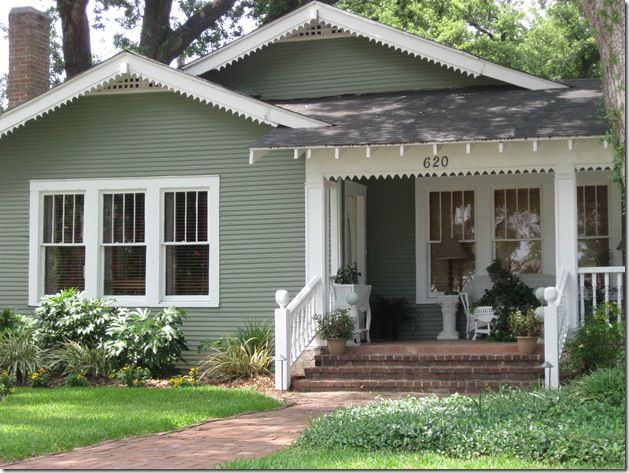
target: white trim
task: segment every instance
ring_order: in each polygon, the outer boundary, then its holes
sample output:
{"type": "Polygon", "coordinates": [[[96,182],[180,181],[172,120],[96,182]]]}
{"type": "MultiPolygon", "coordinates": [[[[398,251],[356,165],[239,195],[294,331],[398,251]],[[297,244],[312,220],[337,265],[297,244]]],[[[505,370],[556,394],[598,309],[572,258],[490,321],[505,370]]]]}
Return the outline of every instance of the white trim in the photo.
{"type": "Polygon", "coordinates": [[[183,307],[218,307],[220,298],[219,215],[219,197],[220,177],[215,175],[203,176],[149,177],[145,178],[40,180],[30,180],[29,239],[29,305],[36,306],[43,293],[43,254],[40,242],[42,232],[43,210],[42,201],[44,193],[64,192],[79,192],[85,195],[84,214],[84,245],[86,249],[85,280],[86,297],[103,297],[102,284],[103,274],[101,249],[102,217],[101,194],[110,191],[132,191],[145,193],[146,296],[105,296],[115,300],[115,306],[136,306],[165,307],[173,304],[183,307]],[[163,266],[161,231],[163,218],[163,208],[161,197],[163,191],[180,190],[208,190],[209,291],[209,296],[165,296],[162,278],[163,266]]]}
{"type": "Polygon", "coordinates": [[[0,137],[8,133],[30,121],[47,114],[79,97],[92,93],[100,93],[101,89],[125,76],[121,71],[121,64],[127,65],[129,75],[150,81],[168,91],[174,92],[259,123],[263,123],[273,126],[283,125],[292,128],[306,128],[327,125],[327,123],[263,102],[221,86],[176,70],[165,65],[130,52],[124,51],[37,97],[5,113],[0,116],[0,137]]]}
{"type": "Polygon", "coordinates": [[[182,67],[187,74],[198,75],[214,69],[220,69],[268,45],[292,36],[304,28],[318,23],[329,26],[335,26],[358,37],[365,37],[372,41],[474,77],[481,75],[531,90],[565,88],[564,84],[540,78],[514,69],[508,68],[420,37],[319,2],[314,1],[232,42],[225,46],[182,67]]]}

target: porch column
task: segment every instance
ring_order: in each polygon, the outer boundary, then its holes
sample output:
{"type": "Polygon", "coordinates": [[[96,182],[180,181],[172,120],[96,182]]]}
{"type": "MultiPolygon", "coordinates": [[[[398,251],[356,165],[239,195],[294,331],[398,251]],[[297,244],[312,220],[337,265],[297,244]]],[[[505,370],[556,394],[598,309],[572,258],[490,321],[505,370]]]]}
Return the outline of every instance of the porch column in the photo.
{"type": "Polygon", "coordinates": [[[564,270],[568,275],[565,291],[566,312],[570,328],[578,327],[577,280],[578,252],[577,231],[577,191],[576,174],[574,168],[558,168],[555,174],[554,188],[555,208],[555,237],[556,259],[556,280],[558,284],[564,270]]]}
{"type": "Polygon", "coordinates": [[[329,282],[327,265],[328,241],[326,229],[327,219],[326,211],[327,207],[327,191],[324,179],[321,174],[320,176],[308,176],[305,188],[305,231],[306,258],[305,265],[306,272],[305,285],[314,277],[321,277],[321,299],[316,310],[321,313],[328,311],[329,289],[329,282]]]}

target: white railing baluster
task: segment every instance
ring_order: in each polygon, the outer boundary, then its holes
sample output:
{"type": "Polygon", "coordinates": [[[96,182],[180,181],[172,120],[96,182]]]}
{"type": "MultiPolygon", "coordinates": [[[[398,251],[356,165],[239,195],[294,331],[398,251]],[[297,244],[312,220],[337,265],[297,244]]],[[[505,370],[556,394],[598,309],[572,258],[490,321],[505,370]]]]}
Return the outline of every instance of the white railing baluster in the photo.
{"type": "Polygon", "coordinates": [[[291,379],[290,375],[291,369],[294,364],[315,337],[314,316],[317,312],[317,308],[323,305],[320,300],[322,293],[322,278],[316,277],[309,282],[289,304],[289,294],[284,290],[276,291],[276,301],[280,308],[275,310],[275,351],[276,355],[275,370],[275,381],[276,389],[286,390],[290,387],[291,379]]]}
{"type": "Polygon", "coordinates": [[[584,324],[585,304],[585,274],[581,273],[579,276],[579,293],[580,305],[579,322],[580,326],[584,324]]]}
{"type": "Polygon", "coordinates": [[[604,294],[605,304],[609,304],[609,284],[610,282],[609,273],[604,273],[604,294]]]}
{"type": "MultiPolygon", "coordinates": [[[[617,304],[619,308],[622,309],[622,300],[624,292],[623,291],[623,286],[624,274],[622,273],[618,273],[617,276],[617,304]]],[[[621,311],[620,309],[618,312],[617,319],[618,323],[619,322],[621,318],[621,311]]]]}
{"type": "Polygon", "coordinates": [[[591,275],[592,295],[592,304],[593,310],[596,308],[597,304],[597,296],[596,292],[597,286],[597,275],[593,273],[591,275]]]}

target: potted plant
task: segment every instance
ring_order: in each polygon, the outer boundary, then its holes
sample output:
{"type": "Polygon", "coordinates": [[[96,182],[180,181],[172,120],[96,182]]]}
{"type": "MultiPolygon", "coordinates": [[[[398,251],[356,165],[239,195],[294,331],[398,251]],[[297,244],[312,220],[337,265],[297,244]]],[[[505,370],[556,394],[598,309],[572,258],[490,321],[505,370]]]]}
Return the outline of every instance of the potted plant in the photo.
{"type": "Polygon", "coordinates": [[[322,339],[326,340],[330,355],[341,355],[345,350],[347,340],[353,336],[355,328],[354,323],[347,309],[336,309],[325,315],[315,315],[314,317],[317,327],[317,335],[322,339]]]}
{"type": "Polygon", "coordinates": [[[521,310],[517,310],[509,314],[509,330],[512,336],[517,339],[518,347],[519,352],[525,354],[533,354],[536,350],[538,337],[541,334],[542,324],[536,316],[533,308],[529,308],[524,314],[521,310]]]}

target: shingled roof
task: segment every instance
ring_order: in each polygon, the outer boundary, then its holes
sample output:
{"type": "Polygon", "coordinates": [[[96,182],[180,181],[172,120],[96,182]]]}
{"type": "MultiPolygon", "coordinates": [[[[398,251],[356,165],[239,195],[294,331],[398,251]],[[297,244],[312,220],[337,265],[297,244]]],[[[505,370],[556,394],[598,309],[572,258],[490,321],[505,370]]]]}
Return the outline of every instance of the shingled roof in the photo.
{"type": "Polygon", "coordinates": [[[427,143],[544,138],[602,136],[606,130],[603,114],[601,84],[599,80],[585,80],[564,81],[570,88],[531,91],[517,88],[496,86],[451,90],[436,90],[415,92],[359,95],[274,103],[280,107],[330,123],[332,126],[304,129],[275,128],[253,144],[251,148],[283,148],[329,146],[378,145],[416,143],[427,143]]]}

